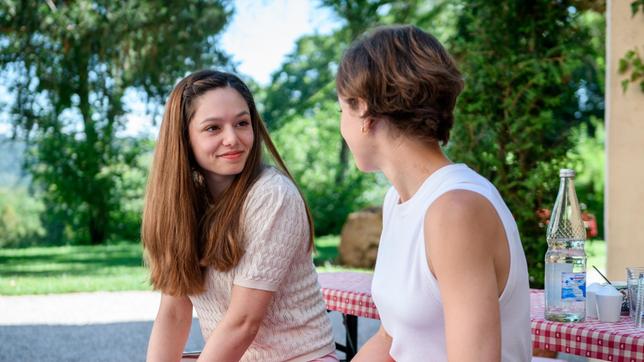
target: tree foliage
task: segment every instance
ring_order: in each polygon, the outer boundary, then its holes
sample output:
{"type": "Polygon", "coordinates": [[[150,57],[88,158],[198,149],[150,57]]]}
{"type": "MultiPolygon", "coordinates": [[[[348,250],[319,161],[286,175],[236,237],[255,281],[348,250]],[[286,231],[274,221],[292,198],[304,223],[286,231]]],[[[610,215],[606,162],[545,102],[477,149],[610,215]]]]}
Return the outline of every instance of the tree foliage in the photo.
{"type": "Polygon", "coordinates": [[[107,238],[112,226],[112,215],[121,209],[123,196],[115,194],[127,168],[135,166],[137,157],[145,147],[135,140],[117,139],[117,133],[124,127],[125,95],[128,89],[141,89],[151,102],[162,100],[177,79],[186,73],[205,66],[226,64],[226,58],[216,47],[216,34],[222,30],[231,12],[228,2],[223,0],[162,1],[136,0],[114,2],[101,0],[79,0],[66,2],[4,1],[0,6],[0,66],[15,97],[10,113],[15,136],[27,138],[32,146],[29,167],[35,179],[44,189],[48,216],[60,221],[49,225],[60,232],[64,228],[80,231],[80,237],[94,244],[101,243],[107,238]]]}
{"type": "Polygon", "coordinates": [[[321,235],[339,232],[349,213],[368,204],[381,200],[384,182],[378,182],[374,175],[363,175],[351,164],[348,147],[341,137],[338,128],[339,116],[337,111],[337,96],[335,90],[335,73],[343,51],[350,43],[369,28],[379,25],[407,22],[429,22],[436,13],[430,5],[423,1],[359,0],[323,0],[320,5],[330,8],[338,18],[341,26],[330,34],[309,34],[298,39],[295,50],[288,56],[280,68],[272,74],[272,78],[261,100],[264,117],[271,130],[277,134],[285,154],[284,158],[293,171],[297,180],[302,187],[312,207],[316,225],[316,232],[321,235]],[[296,138],[300,149],[296,150],[292,144],[296,138]],[[303,154],[308,156],[307,163],[302,163],[303,154]],[[324,141],[313,139],[324,134],[324,141]],[[373,192],[378,193],[377,197],[373,197],[373,192]]]}
{"type": "Polygon", "coordinates": [[[586,210],[596,217],[598,232],[597,238],[604,240],[604,203],[605,175],[605,130],[602,120],[592,116],[590,124],[583,124],[573,132],[573,138],[575,141],[575,147],[569,153],[568,157],[572,160],[573,168],[578,171],[575,181],[575,185],[579,202],[586,206],[586,210]],[[594,131],[589,130],[594,127],[594,131]]]}
{"type": "Polygon", "coordinates": [[[384,185],[379,185],[375,182],[374,175],[360,172],[354,165],[350,165],[345,178],[340,184],[336,183],[337,162],[340,150],[338,146],[339,137],[339,127],[337,105],[332,103],[327,103],[311,117],[299,117],[293,119],[278,130],[271,134],[289,168],[302,190],[308,202],[314,218],[317,235],[335,234],[339,233],[349,213],[363,207],[380,203],[386,189],[384,185]],[[364,192],[368,189],[374,190],[377,195],[371,195],[364,192]]]}
{"type": "Polygon", "coordinates": [[[38,200],[30,196],[24,187],[19,186],[10,188],[6,187],[0,187],[0,247],[13,246],[21,246],[30,245],[44,236],[45,231],[38,216],[44,209],[44,205],[38,200]]]}
{"type": "Polygon", "coordinates": [[[572,130],[589,121],[591,116],[603,113],[603,102],[592,103],[603,96],[602,86],[598,86],[597,50],[590,45],[591,34],[581,19],[582,14],[573,1],[509,1],[501,3],[489,0],[462,0],[456,32],[449,45],[459,62],[466,79],[464,91],[458,102],[455,125],[448,152],[452,159],[469,164],[496,185],[513,213],[521,233],[533,285],[542,287],[544,266],[543,262],[546,249],[545,232],[540,226],[536,211],[542,208],[550,208],[553,204],[558,183],[558,168],[571,162],[566,155],[573,146],[572,130]]]}
{"type": "MultiPolygon", "coordinates": [[[[644,92],[644,63],[642,56],[637,46],[635,48],[628,50],[624,56],[619,61],[618,72],[623,75],[627,75],[627,77],[621,81],[622,88],[624,93],[626,92],[630,83],[638,83],[639,85],[640,91],[644,92]]],[[[631,9],[632,18],[636,18],[639,13],[640,21],[642,16],[644,16],[644,0],[632,0],[630,5],[631,9]]]]}

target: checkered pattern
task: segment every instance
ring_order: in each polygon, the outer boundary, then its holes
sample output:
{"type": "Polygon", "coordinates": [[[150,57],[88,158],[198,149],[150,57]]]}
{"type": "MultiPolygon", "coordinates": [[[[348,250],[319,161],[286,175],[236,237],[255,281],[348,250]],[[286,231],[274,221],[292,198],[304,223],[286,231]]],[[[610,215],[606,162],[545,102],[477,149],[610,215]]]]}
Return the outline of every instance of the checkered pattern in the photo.
{"type": "Polygon", "coordinates": [[[374,319],[380,319],[375,305],[371,297],[371,284],[372,274],[367,273],[347,272],[331,272],[329,273],[319,273],[319,281],[321,285],[323,297],[329,310],[337,311],[345,314],[374,319]]]}
{"type": "MultiPolygon", "coordinates": [[[[565,323],[548,321],[544,320],[544,296],[542,290],[531,290],[531,321],[533,344],[534,348],[567,353],[582,356],[610,361],[625,362],[644,362],[644,330],[637,329],[629,317],[623,315],[618,323],[604,323],[596,321],[589,321],[582,323],[565,323]]],[[[338,311],[345,314],[374,319],[380,319],[377,310],[371,298],[371,274],[367,273],[343,272],[335,273],[320,273],[319,278],[323,296],[329,310],[338,311]]]]}
{"type": "Polygon", "coordinates": [[[531,290],[531,311],[533,347],[553,351],[563,352],[571,354],[610,361],[627,362],[644,362],[644,330],[637,329],[629,316],[622,316],[617,323],[606,323],[592,320],[581,323],[565,323],[548,321],[544,319],[544,296],[542,290],[531,290]]]}

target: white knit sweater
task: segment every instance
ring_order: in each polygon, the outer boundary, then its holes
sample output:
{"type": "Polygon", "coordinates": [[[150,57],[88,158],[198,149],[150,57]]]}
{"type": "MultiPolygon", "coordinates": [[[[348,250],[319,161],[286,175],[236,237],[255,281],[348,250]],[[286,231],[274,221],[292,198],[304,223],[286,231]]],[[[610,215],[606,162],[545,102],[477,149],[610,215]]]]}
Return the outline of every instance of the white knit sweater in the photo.
{"type": "Polygon", "coordinates": [[[228,309],[233,285],[275,292],[273,298],[257,335],[240,361],[309,361],[334,351],[334,341],[330,324],[311,257],[308,251],[309,229],[304,204],[294,184],[286,177],[273,168],[266,168],[249,191],[242,214],[242,222],[245,238],[245,253],[238,265],[228,272],[220,272],[210,267],[206,279],[206,292],[189,296],[198,315],[203,336],[206,341],[228,309]]]}

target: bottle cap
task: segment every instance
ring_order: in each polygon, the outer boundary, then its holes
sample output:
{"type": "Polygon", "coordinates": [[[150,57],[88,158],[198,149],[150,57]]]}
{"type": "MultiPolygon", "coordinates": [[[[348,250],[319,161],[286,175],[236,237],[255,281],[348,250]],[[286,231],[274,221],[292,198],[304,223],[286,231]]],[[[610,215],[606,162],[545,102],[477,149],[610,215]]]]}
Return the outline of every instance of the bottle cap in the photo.
{"type": "Polygon", "coordinates": [[[575,177],[575,171],[572,169],[560,169],[559,174],[560,177],[575,177]]]}

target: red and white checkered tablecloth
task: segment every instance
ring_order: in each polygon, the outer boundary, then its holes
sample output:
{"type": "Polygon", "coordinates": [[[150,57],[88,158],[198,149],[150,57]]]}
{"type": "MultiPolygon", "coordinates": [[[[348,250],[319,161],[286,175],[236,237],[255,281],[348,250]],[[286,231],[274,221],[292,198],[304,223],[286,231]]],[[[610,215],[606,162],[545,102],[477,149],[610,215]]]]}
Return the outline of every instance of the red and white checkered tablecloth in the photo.
{"type": "Polygon", "coordinates": [[[644,330],[637,329],[629,316],[622,316],[617,323],[606,323],[591,319],[581,323],[567,323],[548,321],[544,319],[544,296],[542,290],[531,290],[531,320],[533,347],[543,349],[610,361],[627,362],[644,362],[644,330]]]}
{"type": "MultiPolygon", "coordinates": [[[[582,323],[567,323],[547,321],[544,318],[544,298],[542,290],[531,290],[531,322],[533,347],[543,349],[610,361],[625,362],[644,362],[644,330],[637,329],[629,317],[623,315],[618,323],[605,323],[594,320],[587,321],[582,323]]],[[[328,309],[360,317],[379,319],[377,309],[371,298],[371,282],[372,274],[368,273],[346,272],[319,273],[319,279],[322,289],[322,293],[328,309]]]]}
{"type": "Polygon", "coordinates": [[[372,274],[368,273],[348,272],[328,272],[326,273],[319,273],[319,281],[321,286],[323,297],[327,305],[327,309],[361,317],[376,319],[380,319],[375,305],[371,297],[371,284],[372,274]]]}

